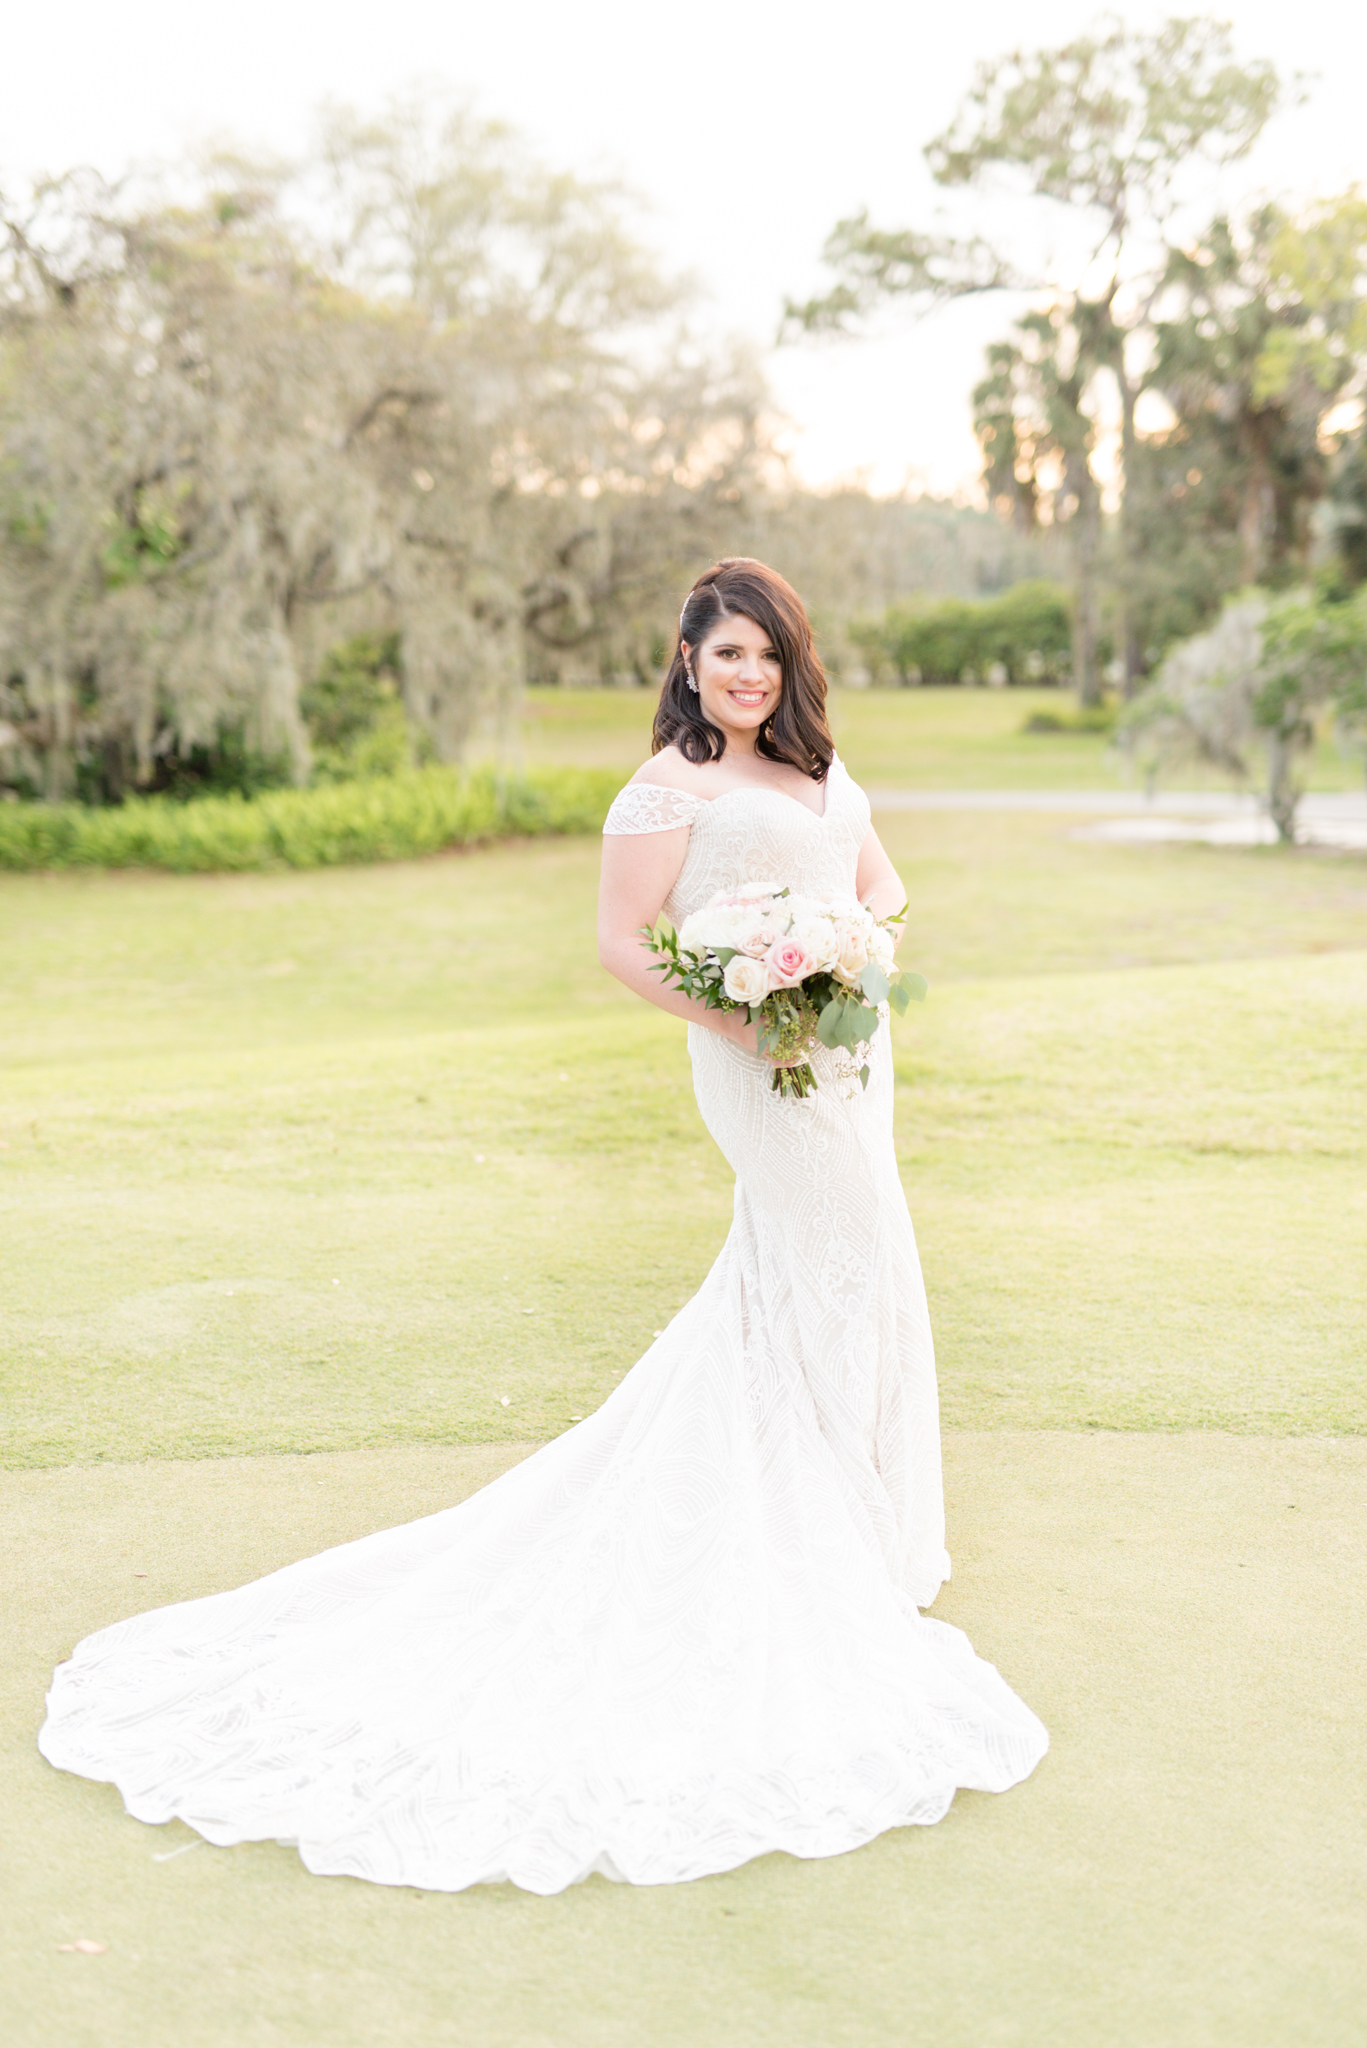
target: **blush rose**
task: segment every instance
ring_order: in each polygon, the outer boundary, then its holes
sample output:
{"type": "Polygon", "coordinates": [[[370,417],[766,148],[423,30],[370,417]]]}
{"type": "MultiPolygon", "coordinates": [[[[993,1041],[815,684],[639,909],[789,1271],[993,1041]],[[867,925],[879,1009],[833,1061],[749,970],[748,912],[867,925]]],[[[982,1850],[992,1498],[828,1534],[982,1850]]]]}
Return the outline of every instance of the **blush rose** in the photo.
{"type": "Polygon", "coordinates": [[[806,947],[792,936],[775,941],[764,957],[770,988],[795,987],[815,971],[814,962],[806,947]]]}

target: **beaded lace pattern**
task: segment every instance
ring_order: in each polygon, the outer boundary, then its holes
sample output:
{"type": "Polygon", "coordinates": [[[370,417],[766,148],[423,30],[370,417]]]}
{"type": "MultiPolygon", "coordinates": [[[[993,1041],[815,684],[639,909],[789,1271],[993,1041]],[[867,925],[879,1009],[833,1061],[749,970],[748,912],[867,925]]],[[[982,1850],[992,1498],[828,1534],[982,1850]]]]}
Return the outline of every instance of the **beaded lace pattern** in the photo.
{"type": "MultiPolygon", "coordinates": [[[[688,1027],[700,1114],[737,1174],[733,1226],[702,1286],[595,1414],[461,1505],[295,1564],[251,1585],[118,1623],[85,1640],[55,1676],[40,1747],[58,1767],[117,1784],[132,1815],[151,1822],[180,1817],[216,1844],[272,1837],[294,1842],[310,1870],[442,1890],[500,1878],[549,1894],[594,1871],[645,1885],[696,1878],[778,1848],[806,1858],[843,1852],[893,1826],[938,1821],[959,1786],[1002,1791],[1028,1774],[1048,1745],[1043,1726],[958,1630],[921,1613],[946,1575],[934,1358],[917,1251],[893,1152],[890,1031],[877,1034],[866,1094],[828,1085],[798,1102],[774,1095],[763,1063],[711,1030],[688,1027]]],[[[711,802],[634,784],[613,804],[609,832],[689,829],[688,849],[667,909],[675,923],[721,888],[756,879],[814,893],[851,892],[869,814],[865,796],[837,765],[822,818],[774,790],[742,789],[711,802]]],[[[838,1077],[818,1048],[818,1079],[838,1077]]]]}
{"type": "Polygon", "coordinates": [[[707,806],[705,800],[681,791],[649,783],[627,785],[612,802],[603,827],[605,836],[623,836],[640,835],[690,826],[707,806]]]}

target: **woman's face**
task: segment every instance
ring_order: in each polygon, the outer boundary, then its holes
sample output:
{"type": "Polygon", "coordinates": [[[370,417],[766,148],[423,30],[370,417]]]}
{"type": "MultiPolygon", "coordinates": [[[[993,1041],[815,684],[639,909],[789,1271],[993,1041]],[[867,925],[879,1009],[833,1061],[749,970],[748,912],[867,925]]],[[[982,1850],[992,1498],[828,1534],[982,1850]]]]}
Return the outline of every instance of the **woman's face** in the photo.
{"type": "Polygon", "coordinates": [[[782,689],[782,666],[779,654],[762,629],[749,618],[738,614],[720,620],[696,649],[683,642],[682,651],[698,687],[701,710],[708,719],[725,732],[736,737],[756,734],[777,707],[782,689]]]}

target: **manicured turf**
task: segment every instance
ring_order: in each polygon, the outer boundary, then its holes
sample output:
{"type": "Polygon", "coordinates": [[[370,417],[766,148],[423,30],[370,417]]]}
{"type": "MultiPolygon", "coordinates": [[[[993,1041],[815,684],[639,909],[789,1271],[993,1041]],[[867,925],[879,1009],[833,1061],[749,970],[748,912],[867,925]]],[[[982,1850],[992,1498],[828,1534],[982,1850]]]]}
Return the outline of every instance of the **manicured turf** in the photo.
{"type": "MultiPolygon", "coordinates": [[[[597,1403],[698,1281],[728,1226],[730,1175],[696,1121],[681,1030],[610,984],[593,961],[594,842],[525,844],[383,868],[209,878],[108,874],[0,877],[0,1184],[6,1252],[0,1335],[5,1450],[0,1498],[0,1793],[9,1823],[0,1897],[0,2036],[20,2048],[332,2047],[477,2048],[1072,2048],[1357,2048],[1367,1991],[1357,1920],[1363,1881],[1362,1570],[1367,1437],[1361,1278],[1367,1246],[1367,861],[1349,856],[1085,844],[1072,817],[887,813],[878,822],[911,894],[908,958],[931,977],[931,1000],[897,1027],[899,1153],[926,1265],[941,1360],[953,1578],[935,1611],[963,1624],[1050,1724],[1055,1748],[1033,1780],[1001,1801],[962,1795],[947,1822],[812,1865],[772,1857],[725,1878],[652,1892],[591,1882],[549,1902],[496,1886],[452,1898],[313,1879],[273,1844],[160,1858],[194,1838],[126,1821],[111,1791],[50,1772],[32,1746],[46,1672],[82,1632],[138,1608],[223,1587],[336,1541],[443,1506],[597,1403]]],[[[604,755],[629,698],[563,698],[558,744],[604,755]]],[[[960,731],[964,785],[1012,781],[1001,761],[1026,741],[960,731]]],[[[1003,693],[922,693],[954,718],[999,717],[1003,693]]],[[[889,743],[869,780],[919,779],[889,743]]],[[[899,730],[929,748],[934,720],[918,708],[899,730]]]]}
{"type": "Polygon", "coordinates": [[[219,1588],[320,1547],[448,1504],[492,1472],[497,1453],[422,1449],[0,1475],[0,1785],[8,1829],[0,1915],[0,2034],[15,2048],[388,2048],[979,2048],[1359,2048],[1367,1979],[1359,1913],[1367,1867],[1360,1676],[1367,1645],[1361,1578],[1367,1442],[997,1431],[946,1440],[955,1576],[935,1611],[965,1626],[1049,1723],[1054,1747],[1031,1781],[1002,1798],[962,1793],[939,1827],[896,1831],[851,1855],[807,1864],[772,1855],[724,1877],[654,1890],[590,1882],[547,1900],[499,1886],[442,1896],[307,1876],[291,1850],[264,1843],[213,1851],[179,1825],[151,1830],[123,1817],[114,1791],[52,1772],[32,1745],[49,1664],[92,1626],[140,1607],[219,1588]],[[105,1944],[104,1955],[60,1952],[76,1939],[105,1944]]]}
{"type": "MultiPolygon", "coordinates": [[[[1068,716],[1074,708],[1070,695],[1057,689],[936,689],[831,691],[831,728],[844,761],[856,778],[870,787],[920,789],[1104,789],[1124,786],[1126,770],[1103,736],[1095,734],[1025,734],[1021,727],[1032,712],[1068,716]]],[[[529,765],[615,766],[626,776],[648,755],[655,697],[648,690],[579,692],[535,689],[527,694],[524,747],[529,765]]],[[[1362,757],[1343,754],[1326,726],[1306,772],[1307,786],[1319,789],[1355,789],[1363,786],[1362,757]]],[[[1169,786],[1186,789],[1230,787],[1226,779],[1190,765],[1171,777],[1169,786]]]]}
{"type": "MultiPolygon", "coordinates": [[[[8,1282],[0,1315],[8,1464],[542,1437],[598,1401],[698,1283],[727,1229],[731,1177],[695,1116],[681,1028],[632,1000],[597,969],[590,942],[596,846],[570,842],[311,876],[5,878],[0,885],[8,976],[0,1020],[9,1066],[0,1135],[8,1282]]],[[[899,816],[884,821],[913,898],[908,952],[931,975],[932,999],[898,1026],[900,1151],[933,1299],[950,1424],[1359,1430],[1367,1417],[1360,1367],[1363,1213],[1367,966],[1367,927],[1367,864],[1351,858],[1082,845],[1060,819],[899,816]]]]}

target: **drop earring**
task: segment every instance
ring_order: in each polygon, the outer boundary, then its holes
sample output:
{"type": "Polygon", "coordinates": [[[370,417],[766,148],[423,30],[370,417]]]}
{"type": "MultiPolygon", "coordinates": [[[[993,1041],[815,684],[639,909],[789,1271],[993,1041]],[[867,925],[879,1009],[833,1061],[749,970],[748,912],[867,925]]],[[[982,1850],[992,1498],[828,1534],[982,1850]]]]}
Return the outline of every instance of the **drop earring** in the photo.
{"type": "Polygon", "coordinates": [[[685,668],[685,674],[686,680],[689,688],[696,694],[698,693],[698,685],[690,669],[685,668]]]}

